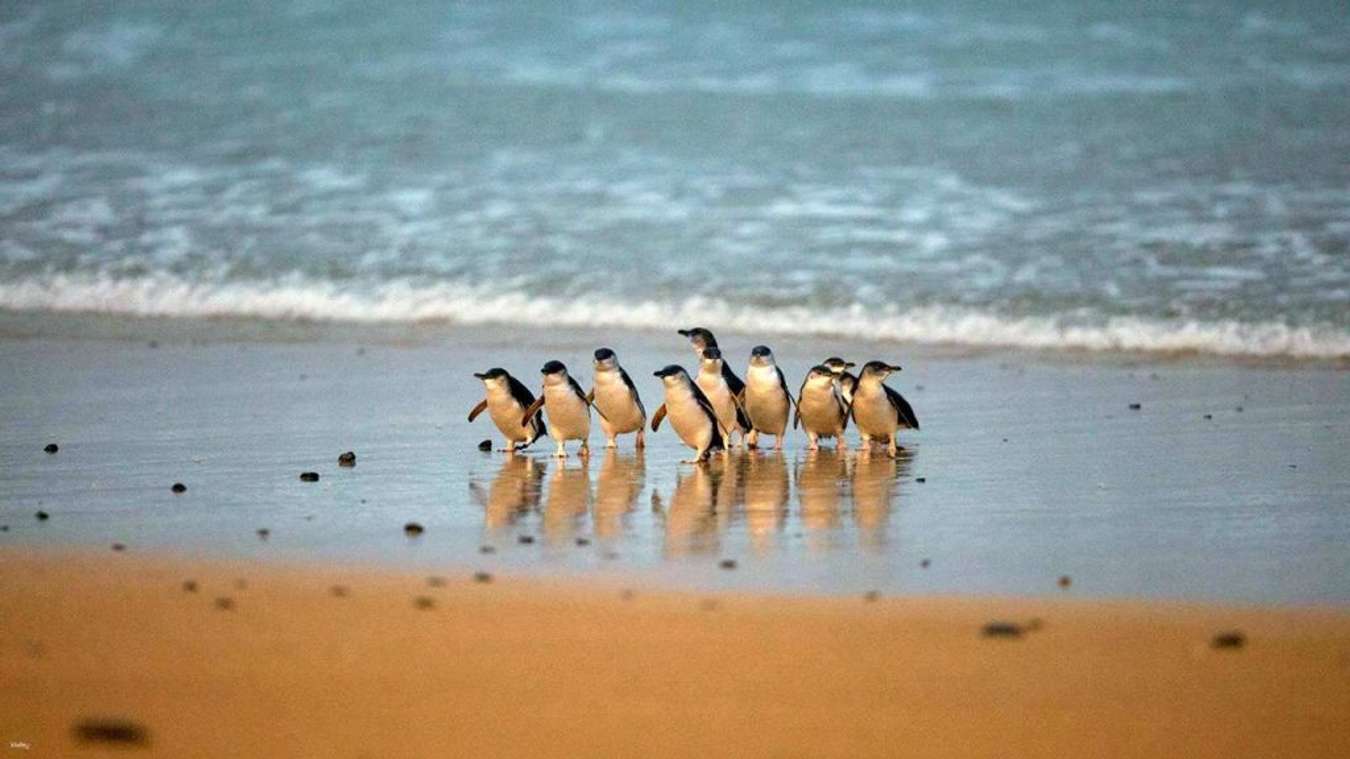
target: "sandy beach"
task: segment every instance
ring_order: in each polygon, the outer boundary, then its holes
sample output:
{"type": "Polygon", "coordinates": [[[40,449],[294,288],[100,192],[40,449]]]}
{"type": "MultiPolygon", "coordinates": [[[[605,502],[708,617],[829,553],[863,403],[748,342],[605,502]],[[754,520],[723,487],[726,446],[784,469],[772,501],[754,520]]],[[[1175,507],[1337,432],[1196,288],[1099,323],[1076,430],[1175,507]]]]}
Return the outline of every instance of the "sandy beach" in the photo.
{"type": "Polygon", "coordinates": [[[147,558],[130,554],[5,550],[0,601],[0,739],[28,747],[14,756],[84,756],[130,748],[136,755],[293,757],[478,756],[1042,756],[1339,757],[1350,751],[1344,716],[1350,712],[1350,614],[1336,610],[984,598],[797,597],[634,590],[608,583],[561,583],[505,576],[445,575],[147,558]],[[1240,645],[1216,647],[1215,636],[1240,632],[1240,645]],[[990,622],[1012,623],[1013,634],[986,635],[990,622]]]}

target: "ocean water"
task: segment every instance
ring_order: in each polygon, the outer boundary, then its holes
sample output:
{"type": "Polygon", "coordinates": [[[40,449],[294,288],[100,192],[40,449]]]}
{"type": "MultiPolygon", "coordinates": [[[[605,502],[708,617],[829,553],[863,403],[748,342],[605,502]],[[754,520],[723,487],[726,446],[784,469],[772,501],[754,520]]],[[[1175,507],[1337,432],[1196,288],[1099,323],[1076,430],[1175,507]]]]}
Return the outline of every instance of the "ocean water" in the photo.
{"type": "Polygon", "coordinates": [[[0,309],[160,316],[641,327],[698,322],[732,333],[843,335],[921,343],[1346,360],[1350,355],[1350,19],[1345,3],[1084,2],[859,4],[583,3],[134,2],[102,3],[48,1],[0,4],[0,309]]]}

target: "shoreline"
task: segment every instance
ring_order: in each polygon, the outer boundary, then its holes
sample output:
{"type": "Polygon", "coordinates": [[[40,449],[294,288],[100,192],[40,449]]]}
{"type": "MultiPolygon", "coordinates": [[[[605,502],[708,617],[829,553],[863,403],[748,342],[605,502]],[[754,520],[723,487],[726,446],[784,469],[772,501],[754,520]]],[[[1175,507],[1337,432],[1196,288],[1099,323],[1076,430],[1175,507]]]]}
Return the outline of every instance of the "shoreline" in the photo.
{"type": "Polygon", "coordinates": [[[36,757],[135,739],[148,755],[271,756],[579,755],[584,754],[892,755],[899,744],[909,752],[945,756],[1023,755],[1338,756],[1350,749],[1342,721],[1350,702],[1342,683],[1350,655],[1350,613],[1343,609],[1002,598],[802,597],[625,589],[618,584],[289,565],[186,561],[157,555],[2,551],[0,673],[11,686],[0,693],[0,740],[29,742],[36,757]],[[73,730],[83,723],[137,728],[83,740],[73,730]],[[1214,642],[1236,631],[1241,644],[1214,642]],[[1015,625],[985,634],[990,622],[1015,625]]]}

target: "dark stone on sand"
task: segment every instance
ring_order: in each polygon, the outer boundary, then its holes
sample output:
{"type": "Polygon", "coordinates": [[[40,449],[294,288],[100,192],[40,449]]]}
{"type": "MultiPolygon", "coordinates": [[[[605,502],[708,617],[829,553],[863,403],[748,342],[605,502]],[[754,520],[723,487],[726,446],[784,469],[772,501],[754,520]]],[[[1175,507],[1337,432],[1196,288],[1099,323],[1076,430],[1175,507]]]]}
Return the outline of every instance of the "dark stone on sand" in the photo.
{"type": "Polygon", "coordinates": [[[1019,625],[1015,623],[1002,621],[994,621],[986,624],[982,629],[981,633],[983,637],[1004,638],[1020,638],[1023,633],[1023,628],[1019,625]]]}
{"type": "Polygon", "coordinates": [[[535,538],[531,535],[519,535],[517,538],[517,542],[520,544],[532,544],[535,542],[535,538]]]}
{"type": "Polygon", "coordinates": [[[719,562],[719,567],[725,570],[732,570],[736,569],[738,565],[736,560],[728,558],[729,559],[724,559],[719,562]]]}
{"type": "Polygon", "coordinates": [[[435,600],[426,596],[418,596],[413,600],[414,607],[420,610],[428,610],[435,607],[435,600]]]}
{"type": "Polygon", "coordinates": [[[39,510],[35,514],[36,519],[39,521],[44,521],[48,520],[50,516],[47,512],[39,510]]]}
{"type": "Polygon", "coordinates": [[[9,530],[9,525],[5,524],[4,525],[0,525],[0,532],[8,532],[9,530]]]}
{"type": "Polygon", "coordinates": [[[1143,404],[1137,403],[1129,403],[1129,410],[1141,410],[1143,404]]]}
{"type": "Polygon", "coordinates": [[[717,601],[713,599],[703,599],[699,605],[701,610],[710,612],[718,609],[719,605],[717,601]]]}
{"type": "Polygon", "coordinates": [[[602,554],[602,558],[606,560],[616,560],[620,558],[620,554],[614,551],[608,551],[602,554]]]}
{"type": "Polygon", "coordinates": [[[1243,412],[1244,410],[1243,406],[1237,406],[1236,408],[1235,406],[1235,411],[1239,413],[1243,412]]]}
{"type": "Polygon", "coordinates": [[[1213,416],[1213,415],[1208,413],[1203,415],[1204,420],[1212,420],[1213,416]]]}
{"type": "Polygon", "coordinates": [[[171,487],[171,492],[177,494],[181,494],[186,492],[187,488],[183,483],[179,482],[180,483],[174,483],[171,487]]]}
{"type": "Polygon", "coordinates": [[[59,450],[59,446],[54,443],[50,443],[45,446],[43,450],[49,454],[56,454],[59,450]]]}
{"type": "Polygon", "coordinates": [[[591,542],[590,539],[583,537],[579,537],[575,539],[575,544],[578,546],[589,546],[591,542]]]}
{"type": "Polygon", "coordinates": [[[242,578],[237,578],[234,582],[234,587],[239,590],[243,590],[247,589],[248,585],[247,581],[242,578]]]}
{"type": "Polygon", "coordinates": [[[339,455],[338,460],[338,465],[342,467],[354,467],[356,463],[356,454],[352,451],[348,451],[339,455]]]}
{"type": "Polygon", "coordinates": [[[1026,625],[1026,630],[1032,632],[1040,631],[1044,624],[1040,618],[1031,618],[1026,625]]]}
{"type": "Polygon", "coordinates": [[[492,582],[493,578],[492,574],[484,571],[478,571],[473,576],[474,581],[478,583],[488,583],[492,582]]]}
{"type": "Polygon", "coordinates": [[[270,529],[266,528],[260,528],[256,530],[256,532],[259,538],[263,540],[267,540],[270,535],[270,529]]]}
{"type": "Polygon", "coordinates": [[[347,597],[349,593],[349,589],[345,586],[341,585],[334,585],[329,588],[330,595],[340,598],[347,597]]]}
{"type": "Polygon", "coordinates": [[[1227,631],[1216,634],[1211,641],[1211,647],[1217,649],[1235,649],[1242,648],[1246,643],[1245,635],[1239,631],[1227,631]]]}
{"type": "Polygon", "coordinates": [[[636,595],[632,589],[625,589],[621,591],[620,596],[621,600],[630,601],[634,599],[636,595]]]}
{"type": "Polygon", "coordinates": [[[111,544],[111,549],[115,552],[120,552],[125,551],[126,547],[125,544],[119,542],[115,542],[111,544]]]}
{"type": "Polygon", "coordinates": [[[880,595],[879,591],[874,590],[870,590],[864,593],[863,598],[867,602],[874,602],[880,599],[880,595]]]}
{"type": "Polygon", "coordinates": [[[924,569],[928,569],[931,564],[931,559],[925,558],[920,561],[919,566],[924,569]]]}
{"type": "Polygon", "coordinates": [[[478,444],[478,450],[485,452],[492,452],[493,446],[491,439],[485,439],[478,444]]]}
{"type": "Polygon", "coordinates": [[[495,553],[496,549],[494,546],[488,545],[482,545],[479,549],[479,554],[491,554],[495,553]]]}
{"type": "Polygon", "coordinates": [[[217,597],[214,602],[215,607],[220,610],[232,610],[235,604],[233,599],[229,597],[217,597]]]}
{"type": "Polygon", "coordinates": [[[436,576],[431,576],[426,579],[427,585],[431,587],[442,587],[446,585],[446,580],[444,577],[436,576]]]}
{"type": "Polygon", "coordinates": [[[149,746],[149,731],[143,726],[130,720],[115,718],[92,718],[79,721],[72,728],[73,736],[77,742],[121,746],[149,746]]]}
{"type": "Polygon", "coordinates": [[[185,580],[182,584],[182,588],[185,592],[194,593],[198,591],[198,583],[194,580],[185,580]]]}
{"type": "Polygon", "coordinates": [[[1072,583],[1072,579],[1067,575],[1061,575],[1058,579],[1057,583],[1060,588],[1066,589],[1070,587],[1072,583]]]}
{"type": "Polygon", "coordinates": [[[916,483],[925,483],[926,481],[926,477],[916,477],[915,480],[916,483]]]}
{"type": "Polygon", "coordinates": [[[306,482],[317,482],[320,478],[318,473],[310,471],[308,472],[302,472],[299,476],[299,480],[306,482]]]}
{"type": "Polygon", "coordinates": [[[409,522],[404,525],[404,531],[407,536],[418,536],[424,533],[425,528],[420,523],[414,522],[409,522]]]}

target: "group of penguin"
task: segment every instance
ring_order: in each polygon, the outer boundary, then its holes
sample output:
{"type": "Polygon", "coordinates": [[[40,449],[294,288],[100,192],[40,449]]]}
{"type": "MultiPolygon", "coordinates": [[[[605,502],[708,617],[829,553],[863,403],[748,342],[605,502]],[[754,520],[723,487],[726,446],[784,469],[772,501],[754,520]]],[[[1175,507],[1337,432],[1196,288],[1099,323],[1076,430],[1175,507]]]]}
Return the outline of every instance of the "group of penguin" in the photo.
{"type": "MultiPolygon", "coordinates": [[[[761,434],[775,437],[775,449],[782,449],[790,417],[794,428],[800,425],[809,437],[809,450],[817,450],[820,438],[833,438],[839,451],[848,450],[844,434],[851,418],[860,433],[862,450],[870,450],[873,443],[884,443],[891,458],[898,454],[898,430],[920,428],[911,404],[883,381],[900,367],[880,361],[867,362],[856,377],[848,371],[856,365],[835,356],[810,369],[795,399],[770,349],[762,345],[753,348],[744,383],[726,364],[711,331],[700,327],[677,331],[689,340],[700,362],[694,378],[682,367],[673,364],[653,373],[664,382],[664,401],[650,419],[653,433],[667,417],[682,442],[696,452],[691,463],[705,461],[713,451],[728,451],[736,434],[747,447],[756,449],[761,434]]],[[[636,433],[635,446],[643,448],[648,417],[635,385],[610,348],[600,348],[594,352],[594,386],[586,393],[561,362],[551,360],[542,367],[543,387],[539,398],[501,367],[474,374],[485,385],[485,396],[468,415],[470,423],[486,409],[506,441],[506,452],[520,451],[547,433],[556,443],[555,456],[566,457],[565,441],[581,440],[580,455],[589,455],[590,409],[596,410],[609,447],[616,447],[618,434],[636,433]]]]}

